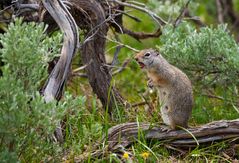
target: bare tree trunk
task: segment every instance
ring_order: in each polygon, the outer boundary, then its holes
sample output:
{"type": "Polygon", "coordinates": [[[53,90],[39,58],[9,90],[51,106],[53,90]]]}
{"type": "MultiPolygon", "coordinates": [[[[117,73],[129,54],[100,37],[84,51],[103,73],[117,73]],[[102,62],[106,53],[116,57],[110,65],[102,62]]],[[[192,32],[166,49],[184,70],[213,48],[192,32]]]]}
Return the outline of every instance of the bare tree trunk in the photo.
{"type": "Polygon", "coordinates": [[[79,11],[85,11],[80,14],[80,16],[75,11],[75,15],[73,14],[76,20],[84,18],[84,26],[78,20],[78,25],[87,30],[85,34],[85,40],[82,45],[81,50],[81,54],[82,60],[85,65],[90,64],[86,68],[87,75],[91,86],[93,90],[101,101],[103,105],[108,111],[110,113],[112,112],[112,108],[119,104],[123,104],[123,100],[118,92],[111,83],[111,75],[106,65],[105,54],[105,45],[108,28],[105,12],[101,5],[98,1],[93,0],[87,1],[81,0],[75,1],[77,0],[71,0],[74,7],[79,11]]]}

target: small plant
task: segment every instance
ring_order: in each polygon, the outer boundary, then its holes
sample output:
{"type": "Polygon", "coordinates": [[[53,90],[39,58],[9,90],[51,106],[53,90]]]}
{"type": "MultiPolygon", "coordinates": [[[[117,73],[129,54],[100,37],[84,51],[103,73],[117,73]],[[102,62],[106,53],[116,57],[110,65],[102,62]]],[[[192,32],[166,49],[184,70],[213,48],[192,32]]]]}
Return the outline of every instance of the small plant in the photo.
{"type": "Polygon", "coordinates": [[[72,110],[81,108],[84,102],[84,98],[73,99],[72,96],[66,96],[64,100],[58,104],[54,101],[50,103],[45,103],[43,98],[38,91],[40,89],[42,81],[47,78],[47,62],[60,51],[56,47],[60,45],[61,37],[60,35],[50,38],[45,35],[44,32],[47,27],[42,24],[28,23],[22,23],[22,19],[17,19],[15,23],[11,23],[7,31],[4,35],[0,35],[0,41],[3,47],[0,51],[2,61],[4,62],[4,66],[1,68],[3,75],[0,79],[0,135],[1,139],[0,154],[0,158],[1,162],[16,162],[20,160],[24,162],[35,162],[46,161],[50,159],[57,160],[62,149],[59,145],[53,142],[50,138],[54,131],[57,123],[60,121],[67,112],[69,107],[72,110]]]}

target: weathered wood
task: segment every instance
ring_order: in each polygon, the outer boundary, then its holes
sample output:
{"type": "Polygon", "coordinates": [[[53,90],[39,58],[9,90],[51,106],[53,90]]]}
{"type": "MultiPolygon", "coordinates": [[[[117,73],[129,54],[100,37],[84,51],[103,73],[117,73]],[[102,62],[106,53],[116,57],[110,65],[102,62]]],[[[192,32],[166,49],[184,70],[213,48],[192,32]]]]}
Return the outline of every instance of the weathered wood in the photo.
{"type": "Polygon", "coordinates": [[[162,143],[168,144],[174,146],[193,147],[202,145],[213,142],[218,141],[235,138],[239,139],[239,119],[234,120],[229,121],[225,120],[217,121],[203,125],[198,127],[181,130],[163,131],[164,125],[155,125],[147,123],[135,123],[137,122],[130,123],[126,123],[115,126],[109,129],[107,138],[109,150],[116,150],[120,146],[126,147],[136,141],[138,137],[138,135],[143,133],[145,140],[154,140],[159,141],[162,143]]]}
{"type": "MultiPolygon", "coordinates": [[[[111,113],[113,108],[117,105],[125,105],[126,101],[122,97],[120,94],[112,84],[111,82],[112,76],[107,66],[105,59],[105,45],[107,33],[109,29],[109,25],[115,27],[116,32],[129,34],[131,36],[137,39],[144,39],[150,37],[158,37],[162,31],[159,30],[155,33],[148,33],[138,32],[136,33],[127,29],[123,27],[122,22],[122,14],[120,11],[124,9],[124,6],[115,2],[106,1],[92,0],[87,1],[83,0],[69,0],[70,11],[72,15],[76,21],[77,25],[84,31],[84,39],[82,42],[81,51],[82,63],[89,66],[86,67],[86,73],[93,91],[98,97],[101,101],[104,107],[111,113]],[[118,29],[125,29],[122,31],[118,29]]],[[[49,23],[49,30],[54,30],[56,27],[53,20],[46,13],[43,17],[44,22],[49,23]]]]}
{"type": "MultiPolygon", "coordinates": [[[[64,5],[61,0],[42,0],[44,6],[54,19],[60,28],[63,33],[64,33],[63,44],[60,57],[56,65],[50,74],[47,81],[46,82],[43,89],[43,95],[46,102],[49,102],[54,100],[58,100],[61,98],[64,87],[68,77],[68,75],[73,57],[77,51],[78,47],[79,36],[77,26],[74,20],[69,12],[64,5]]],[[[56,137],[59,142],[63,142],[63,136],[61,128],[60,121],[55,132],[56,133],[56,137]]]]}
{"type": "MultiPolygon", "coordinates": [[[[105,58],[105,45],[107,33],[109,28],[108,27],[107,13],[106,9],[102,7],[103,1],[91,0],[87,1],[83,0],[69,0],[68,6],[71,8],[70,11],[80,29],[82,29],[84,36],[80,50],[81,52],[82,64],[87,65],[86,70],[87,76],[94,93],[96,94],[101,101],[104,107],[110,114],[115,105],[123,105],[124,101],[122,97],[113,85],[111,85],[111,79],[112,77],[107,66],[105,58]]],[[[40,15],[45,23],[49,24],[49,31],[54,31],[57,27],[52,19],[48,14],[44,14],[41,11],[40,15]]]]}
{"type": "Polygon", "coordinates": [[[180,148],[189,148],[200,147],[206,145],[212,145],[212,143],[228,140],[231,142],[237,143],[239,140],[239,119],[234,120],[224,120],[212,122],[204,125],[192,128],[180,130],[165,131],[165,125],[161,124],[139,123],[135,122],[127,123],[120,124],[112,127],[108,130],[108,135],[103,138],[102,143],[106,144],[104,148],[100,147],[101,143],[97,144],[89,150],[78,156],[73,160],[76,162],[82,162],[90,157],[93,158],[97,158],[104,157],[104,154],[113,152],[114,153],[122,153],[122,149],[124,149],[128,147],[132,144],[138,141],[139,138],[147,141],[151,141],[150,145],[154,142],[157,143],[159,142],[166,147],[176,150],[181,151],[180,148]]]}
{"type": "Polygon", "coordinates": [[[59,99],[61,97],[62,91],[66,82],[68,77],[68,73],[70,70],[72,59],[76,52],[78,48],[79,35],[78,32],[77,26],[74,20],[71,15],[66,8],[64,4],[62,4],[61,0],[42,0],[44,6],[54,19],[60,28],[63,33],[64,33],[63,44],[61,51],[61,55],[56,65],[49,76],[47,81],[45,84],[43,92],[46,102],[51,101],[55,99],[59,99]]]}
{"type": "Polygon", "coordinates": [[[86,67],[86,71],[89,82],[94,92],[98,97],[101,101],[104,107],[107,108],[110,114],[115,105],[123,104],[123,100],[121,96],[117,90],[111,84],[111,79],[112,77],[106,64],[105,55],[105,46],[106,38],[108,30],[108,26],[106,16],[106,12],[102,6],[102,4],[96,0],[91,0],[87,1],[83,0],[70,0],[71,4],[75,7],[71,10],[72,14],[77,22],[79,27],[86,30],[84,34],[84,40],[82,44],[81,51],[81,55],[83,64],[88,66],[86,67]]]}
{"type": "MultiPolygon", "coordinates": [[[[86,69],[87,76],[94,93],[98,96],[105,108],[111,113],[113,108],[117,105],[126,105],[127,103],[116,89],[111,82],[112,75],[109,70],[106,63],[104,54],[105,50],[105,45],[107,33],[109,29],[109,25],[115,27],[116,32],[120,33],[124,33],[129,35],[137,39],[143,39],[151,37],[158,37],[161,33],[160,29],[153,33],[134,32],[128,29],[124,28],[122,21],[122,14],[124,14],[124,5],[129,5],[126,3],[118,3],[118,1],[96,0],[73,0],[63,1],[61,0],[58,7],[65,8],[65,9],[61,11],[67,12],[66,6],[75,20],[75,21],[82,31],[84,35],[84,39],[82,42],[81,50],[82,62],[84,65],[88,65],[86,69]]],[[[49,25],[47,31],[50,32],[56,30],[58,27],[59,21],[61,21],[61,26],[67,26],[60,19],[64,20],[64,16],[55,17],[51,14],[60,14],[61,10],[56,10],[58,12],[49,14],[50,13],[45,12],[45,4],[44,7],[38,2],[45,2],[42,0],[31,0],[18,3],[18,9],[23,12],[23,8],[26,7],[29,9],[33,9],[32,11],[38,10],[38,18],[34,17],[33,21],[39,20],[44,22],[49,25]]],[[[60,90],[56,89],[51,94],[58,94],[57,99],[61,98],[61,91],[63,88],[65,82],[61,82],[57,81],[61,77],[65,78],[66,74],[62,75],[54,70],[51,74],[58,74],[57,80],[53,81],[51,76],[45,85],[45,89],[54,82],[58,82],[62,87],[60,90]]],[[[158,22],[160,18],[151,12],[150,11],[150,15],[158,22]]],[[[52,98],[50,93],[46,93],[47,99],[52,98]]],[[[28,13],[29,20],[27,21],[31,21],[31,13],[28,13]]],[[[74,42],[72,45],[70,42],[69,47],[73,45],[71,48],[74,49],[74,42]]],[[[60,64],[64,65],[60,59],[57,68],[60,64]]],[[[71,23],[72,18],[70,16],[69,19],[71,23]]],[[[140,10],[147,11],[141,8],[140,7],[140,10]]],[[[56,9],[56,7],[50,6],[56,9]]],[[[66,15],[63,12],[62,15],[66,15]]],[[[48,89],[46,92],[50,92],[48,89]]],[[[54,4],[54,1],[51,2],[54,4]]],[[[33,16],[34,12],[32,12],[33,16]]]]}

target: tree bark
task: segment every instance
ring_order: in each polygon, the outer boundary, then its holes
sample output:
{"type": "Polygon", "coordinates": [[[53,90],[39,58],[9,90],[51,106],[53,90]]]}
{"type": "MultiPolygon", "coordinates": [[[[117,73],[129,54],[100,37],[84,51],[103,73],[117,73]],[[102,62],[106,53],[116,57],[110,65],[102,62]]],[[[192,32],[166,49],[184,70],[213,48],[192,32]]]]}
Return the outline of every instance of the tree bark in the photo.
{"type": "Polygon", "coordinates": [[[161,124],[140,123],[136,122],[126,123],[121,124],[111,127],[108,131],[108,133],[99,144],[96,144],[87,151],[80,155],[74,158],[74,162],[82,162],[90,157],[93,158],[99,158],[104,157],[105,154],[113,153],[118,154],[122,156],[122,153],[125,149],[127,152],[127,147],[137,142],[141,139],[145,142],[150,142],[151,145],[158,142],[168,148],[182,152],[181,148],[182,149],[186,149],[198,147],[202,147],[206,145],[212,145],[212,143],[228,140],[227,142],[234,144],[239,142],[239,119],[234,120],[225,120],[217,121],[202,125],[197,127],[179,130],[175,130],[169,131],[164,130],[166,126],[161,124]],[[108,142],[103,149],[101,145],[106,143],[104,142],[108,142]]]}
{"type": "MultiPolygon", "coordinates": [[[[89,66],[86,66],[86,71],[89,82],[94,92],[98,97],[108,112],[111,113],[113,108],[117,105],[123,105],[124,100],[117,90],[114,87],[111,83],[112,78],[107,66],[106,67],[105,53],[105,47],[106,37],[108,30],[108,26],[106,18],[107,11],[102,7],[103,1],[91,0],[86,1],[84,0],[69,0],[69,4],[65,4],[70,7],[70,11],[76,22],[78,26],[84,33],[84,38],[80,45],[80,49],[82,61],[83,64],[89,66]]],[[[57,27],[54,21],[49,14],[43,12],[43,10],[39,12],[42,20],[49,25],[48,31],[54,31],[57,27]]]]}
{"type": "MultiPolygon", "coordinates": [[[[77,51],[78,46],[79,36],[77,26],[74,20],[71,15],[68,11],[63,3],[59,0],[42,0],[42,2],[44,6],[54,19],[64,34],[63,46],[62,47],[61,51],[61,55],[57,63],[54,68],[51,72],[46,82],[42,91],[42,93],[46,102],[50,102],[54,100],[60,100],[60,99],[62,95],[65,84],[68,78],[68,75],[70,70],[71,64],[73,57],[77,51]]],[[[63,136],[61,128],[60,121],[55,132],[57,140],[62,143],[63,141],[63,136]]]]}
{"type": "Polygon", "coordinates": [[[139,134],[141,134],[145,140],[151,140],[160,141],[161,143],[168,144],[172,146],[183,147],[194,147],[211,143],[224,140],[231,139],[235,138],[235,140],[239,140],[239,119],[234,120],[225,120],[217,121],[193,128],[189,128],[184,130],[180,130],[164,131],[165,125],[155,125],[148,123],[135,123],[137,122],[120,124],[109,129],[107,138],[106,139],[108,142],[108,146],[109,150],[116,150],[119,146],[126,147],[135,142],[138,138],[139,134]]]}
{"type": "Polygon", "coordinates": [[[123,105],[123,99],[119,93],[114,87],[111,82],[112,77],[106,64],[105,55],[105,46],[106,38],[108,30],[108,26],[106,18],[106,12],[102,6],[101,3],[95,0],[91,0],[87,1],[83,0],[71,0],[72,6],[74,6],[72,13],[80,28],[85,29],[84,38],[85,39],[81,47],[81,56],[83,64],[88,66],[86,67],[86,71],[89,82],[94,92],[98,97],[101,101],[103,105],[110,114],[113,108],[117,105],[123,105]]]}

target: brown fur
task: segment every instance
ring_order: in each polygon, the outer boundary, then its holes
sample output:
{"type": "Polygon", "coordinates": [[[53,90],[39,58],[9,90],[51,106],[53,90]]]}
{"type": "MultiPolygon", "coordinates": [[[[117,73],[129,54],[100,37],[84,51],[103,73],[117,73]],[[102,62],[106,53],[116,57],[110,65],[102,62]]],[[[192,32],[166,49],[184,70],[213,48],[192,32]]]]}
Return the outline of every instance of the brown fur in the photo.
{"type": "Polygon", "coordinates": [[[147,74],[151,81],[153,85],[159,89],[161,106],[161,115],[164,122],[165,123],[170,126],[171,129],[175,129],[178,126],[184,127],[188,127],[188,121],[191,115],[193,103],[193,95],[191,83],[186,74],[177,68],[167,62],[156,50],[151,49],[147,49],[139,52],[135,57],[136,61],[142,64],[143,63],[147,72],[147,74]],[[146,56],[147,53],[150,53],[150,55],[146,56]]]}

